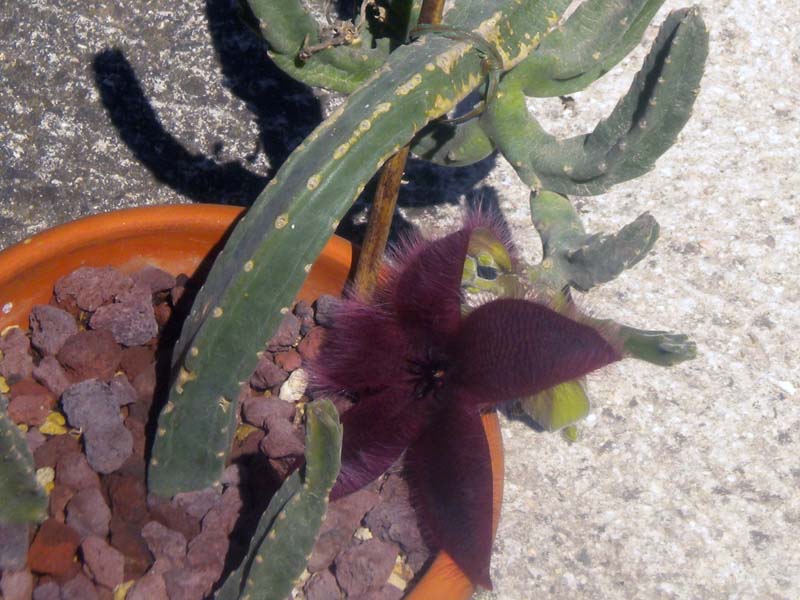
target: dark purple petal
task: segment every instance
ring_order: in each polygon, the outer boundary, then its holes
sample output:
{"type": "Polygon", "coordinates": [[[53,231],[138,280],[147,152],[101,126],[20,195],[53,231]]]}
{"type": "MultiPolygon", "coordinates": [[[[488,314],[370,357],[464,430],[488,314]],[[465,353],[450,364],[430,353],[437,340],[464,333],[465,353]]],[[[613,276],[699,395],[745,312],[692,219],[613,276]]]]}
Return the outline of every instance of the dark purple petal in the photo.
{"type": "Polygon", "coordinates": [[[458,332],[452,339],[450,347],[451,365],[445,385],[458,392],[462,397],[482,400],[489,399],[494,403],[531,395],[563,382],[575,379],[622,358],[621,351],[610,342],[611,332],[603,333],[592,327],[535,302],[516,299],[498,299],[477,308],[467,316],[458,332]]]}
{"type": "Polygon", "coordinates": [[[368,305],[358,300],[343,300],[333,312],[335,320],[332,327],[326,331],[319,353],[309,366],[313,388],[333,393],[367,394],[380,392],[394,385],[400,378],[405,365],[401,359],[407,352],[406,338],[397,321],[390,313],[380,307],[368,305]]]}
{"type": "Polygon", "coordinates": [[[342,449],[342,465],[340,473],[330,495],[332,501],[362,488],[376,479],[388,469],[420,434],[429,420],[430,404],[423,399],[415,400],[412,390],[393,389],[380,394],[362,397],[355,406],[346,411],[342,417],[343,434],[342,449]]]}
{"type": "Polygon", "coordinates": [[[412,444],[406,456],[405,464],[411,476],[412,495],[419,508],[423,524],[435,548],[445,550],[473,583],[491,590],[489,570],[492,542],[492,526],[493,486],[490,454],[481,419],[475,407],[457,406],[440,413],[417,441],[412,444]]]}
{"type": "Polygon", "coordinates": [[[394,263],[388,276],[375,294],[376,302],[391,304],[399,319],[409,332],[417,331],[427,335],[451,334],[456,330],[461,318],[461,308],[460,285],[470,236],[474,229],[481,227],[488,229],[511,249],[509,235],[501,222],[484,212],[476,211],[468,216],[462,229],[435,241],[427,241],[417,238],[411,239],[395,252],[394,263]]]}

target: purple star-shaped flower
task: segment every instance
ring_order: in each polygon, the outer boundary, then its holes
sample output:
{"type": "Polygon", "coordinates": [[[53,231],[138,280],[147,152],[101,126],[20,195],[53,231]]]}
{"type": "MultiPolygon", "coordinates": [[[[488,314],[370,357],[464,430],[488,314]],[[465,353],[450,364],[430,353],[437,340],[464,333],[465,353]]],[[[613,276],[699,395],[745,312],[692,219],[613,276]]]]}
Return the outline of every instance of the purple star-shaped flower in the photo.
{"type": "Polygon", "coordinates": [[[510,298],[494,299],[462,316],[461,279],[470,238],[477,228],[486,228],[512,252],[505,229],[491,218],[479,213],[470,216],[462,229],[436,241],[412,240],[404,246],[370,298],[347,298],[337,307],[334,325],[327,333],[317,359],[311,367],[312,380],[318,391],[351,396],[357,403],[342,416],[344,431],[341,472],[331,493],[332,500],[358,490],[384,473],[405,452],[405,465],[421,521],[433,547],[445,550],[473,583],[491,589],[489,570],[492,536],[492,477],[489,450],[479,414],[501,403],[527,396],[577,378],[623,357],[612,331],[598,331],[576,313],[566,315],[533,300],[510,298]]]}

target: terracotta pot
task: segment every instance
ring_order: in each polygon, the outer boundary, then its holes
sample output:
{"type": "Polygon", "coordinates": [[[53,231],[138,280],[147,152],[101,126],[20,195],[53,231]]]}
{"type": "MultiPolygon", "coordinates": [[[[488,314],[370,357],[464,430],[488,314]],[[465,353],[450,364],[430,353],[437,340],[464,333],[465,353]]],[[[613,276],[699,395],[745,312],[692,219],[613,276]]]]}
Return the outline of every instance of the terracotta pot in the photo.
{"type": "MultiPolygon", "coordinates": [[[[175,274],[182,272],[190,275],[208,268],[237,220],[243,212],[242,208],[220,205],[196,204],[133,208],[85,218],[40,233],[0,253],[0,331],[11,325],[28,326],[28,315],[34,305],[48,302],[56,279],[82,266],[114,266],[129,273],[149,264],[175,274]]],[[[333,236],[312,269],[298,296],[309,301],[324,293],[340,294],[353,266],[355,248],[344,239],[333,236]]],[[[474,592],[471,584],[446,553],[440,552],[429,569],[405,598],[409,600],[466,600],[474,592]]],[[[484,416],[483,422],[490,445],[494,478],[493,522],[496,529],[502,495],[503,453],[497,417],[492,413],[484,416]]]]}

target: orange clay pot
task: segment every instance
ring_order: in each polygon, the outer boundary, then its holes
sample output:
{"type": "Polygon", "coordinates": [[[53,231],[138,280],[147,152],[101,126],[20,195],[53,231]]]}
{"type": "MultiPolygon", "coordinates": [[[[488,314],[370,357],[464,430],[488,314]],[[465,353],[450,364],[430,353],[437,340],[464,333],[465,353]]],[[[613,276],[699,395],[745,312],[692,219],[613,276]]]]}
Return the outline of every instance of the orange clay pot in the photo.
{"type": "MultiPolygon", "coordinates": [[[[129,273],[149,264],[174,274],[183,273],[190,275],[207,270],[243,211],[240,207],[203,204],[133,208],[85,218],[53,228],[0,252],[0,331],[12,325],[28,327],[28,315],[34,305],[48,302],[56,279],[82,266],[113,266],[129,273]]],[[[321,294],[340,294],[350,273],[357,250],[346,240],[333,235],[314,265],[298,295],[299,299],[312,300],[321,294]]],[[[440,552],[426,573],[406,595],[405,600],[467,600],[475,590],[446,552],[440,552]]],[[[490,447],[493,473],[493,523],[496,531],[502,497],[503,471],[503,452],[498,420],[493,412],[482,417],[490,447]]]]}

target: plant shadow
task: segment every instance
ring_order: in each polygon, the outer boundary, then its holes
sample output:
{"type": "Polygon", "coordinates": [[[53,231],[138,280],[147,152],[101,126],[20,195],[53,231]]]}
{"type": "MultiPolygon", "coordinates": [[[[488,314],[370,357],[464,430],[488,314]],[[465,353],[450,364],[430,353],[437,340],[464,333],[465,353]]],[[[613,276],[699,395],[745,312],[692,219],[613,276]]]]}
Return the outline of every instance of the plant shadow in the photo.
{"type": "MultiPolygon", "coordinates": [[[[190,150],[162,125],[158,114],[147,97],[134,69],[120,48],[108,48],[95,55],[93,62],[94,80],[102,103],[121,140],[156,180],[193,202],[250,205],[296,146],[323,120],[322,103],[309,87],[285,75],[267,56],[265,43],[253,30],[253,16],[235,0],[205,0],[205,10],[208,30],[226,88],[247,106],[259,127],[258,148],[253,152],[236,160],[223,161],[218,157],[224,146],[222,141],[215,142],[211,155],[190,150]],[[259,152],[264,152],[270,166],[267,174],[254,172],[247,166],[255,162],[259,152]]],[[[438,166],[419,159],[410,158],[406,171],[407,184],[401,187],[397,206],[404,208],[424,208],[444,204],[457,204],[476,192],[475,188],[494,166],[495,160],[492,156],[471,166],[458,169],[438,166]]],[[[358,243],[363,236],[363,227],[354,222],[355,216],[364,209],[375,188],[375,177],[342,222],[339,233],[358,243]]],[[[410,229],[412,225],[397,212],[392,236],[410,229]]],[[[345,0],[338,3],[340,16],[347,16],[353,10],[345,0]]],[[[495,194],[492,189],[484,186],[479,193],[485,199],[495,194]]]]}

